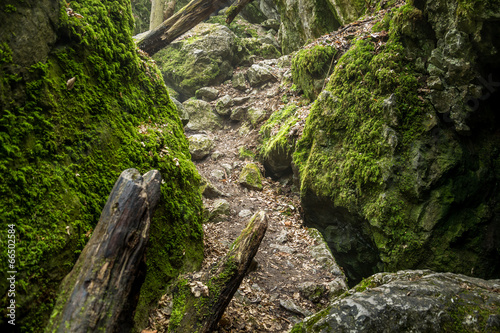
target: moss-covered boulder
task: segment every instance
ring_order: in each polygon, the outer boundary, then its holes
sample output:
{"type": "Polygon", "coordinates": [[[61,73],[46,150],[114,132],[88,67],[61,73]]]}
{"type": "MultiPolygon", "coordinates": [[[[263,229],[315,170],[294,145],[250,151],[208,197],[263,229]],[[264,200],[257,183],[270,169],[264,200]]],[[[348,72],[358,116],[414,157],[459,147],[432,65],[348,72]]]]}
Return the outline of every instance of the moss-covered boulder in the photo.
{"type": "Polygon", "coordinates": [[[286,106],[274,113],[270,117],[261,128],[259,133],[262,139],[262,143],[259,156],[267,172],[274,177],[279,177],[292,172],[292,155],[294,151],[297,138],[297,133],[291,129],[299,122],[297,112],[299,109],[294,103],[286,106]]]}
{"type": "Polygon", "coordinates": [[[499,122],[497,111],[499,98],[486,86],[480,89],[481,73],[490,72],[493,76],[499,73],[500,64],[490,56],[489,50],[497,46],[494,36],[499,32],[492,26],[500,11],[498,2],[488,1],[473,9],[460,1],[430,1],[417,3],[421,8],[406,5],[392,12],[385,21],[391,38],[377,50],[373,41],[359,40],[338,62],[326,88],[313,105],[301,139],[294,154],[294,163],[300,169],[302,201],[306,224],[318,228],[324,235],[340,265],[345,269],[351,283],[376,271],[423,267],[441,271],[450,271],[488,278],[500,276],[499,195],[498,181],[500,161],[499,138],[496,134],[499,122]],[[433,104],[439,99],[440,86],[430,89],[424,82],[435,68],[434,57],[438,53],[447,59],[433,75],[438,75],[448,89],[459,94],[447,101],[447,112],[433,104]],[[477,107],[468,104],[467,93],[472,99],[478,88],[484,98],[477,98],[477,107]],[[452,27],[454,32],[444,29],[443,21],[452,27]]]}
{"type": "Polygon", "coordinates": [[[451,273],[436,273],[426,270],[421,271],[402,271],[395,273],[380,273],[366,279],[331,303],[329,307],[295,325],[291,332],[296,333],[329,332],[437,332],[498,332],[500,328],[500,296],[497,291],[500,286],[500,280],[484,280],[451,273]]]}
{"type": "Polygon", "coordinates": [[[181,40],[175,41],[167,47],[155,54],[154,58],[163,75],[165,82],[179,92],[182,101],[195,95],[196,90],[206,86],[216,85],[221,83],[232,76],[232,65],[236,49],[235,38],[235,34],[226,27],[218,24],[206,24],[202,23],[192,29],[192,36],[181,40]]]}
{"type": "Polygon", "coordinates": [[[262,181],[262,177],[259,169],[257,165],[253,163],[247,163],[241,171],[239,178],[239,184],[247,188],[254,190],[259,190],[259,191],[263,189],[262,181]]]}
{"type": "Polygon", "coordinates": [[[337,49],[331,46],[315,45],[310,48],[301,49],[292,57],[292,77],[293,81],[303,92],[308,99],[313,100],[317,97],[322,90],[325,84],[325,81],[331,73],[335,56],[337,53],[337,49]]]}
{"type": "MultiPolygon", "coordinates": [[[[147,271],[135,317],[138,328],[146,324],[149,309],[154,306],[171,279],[181,271],[199,266],[203,255],[202,232],[202,205],[198,187],[199,177],[189,157],[188,144],[184,136],[181,123],[158,70],[153,61],[136,48],[131,37],[134,24],[128,0],[102,2],[97,0],[72,1],[70,10],[64,1],[4,1],[0,7],[0,168],[2,175],[0,182],[0,220],[5,224],[13,224],[16,237],[16,257],[10,270],[17,270],[15,288],[16,316],[15,327],[9,324],[5,315],[0,319],[1,331],[41,332],[52,309],[59,283],[70,270],[90,236],[114,183],[122,171],[134,167],[142,173],[158,168],[163,177],[161,202],[152,223],[150,240],[147,251],[147,271]]],[[[7,267],[0,272],[0,304],[5,310],[12,297],[8,295],[7,267]]],[[[0,237],[1,248],[7,249],[7,237],[0,237]]],[[[1,251],[0,260],[7,264],[7,251],[1,251]]]]}

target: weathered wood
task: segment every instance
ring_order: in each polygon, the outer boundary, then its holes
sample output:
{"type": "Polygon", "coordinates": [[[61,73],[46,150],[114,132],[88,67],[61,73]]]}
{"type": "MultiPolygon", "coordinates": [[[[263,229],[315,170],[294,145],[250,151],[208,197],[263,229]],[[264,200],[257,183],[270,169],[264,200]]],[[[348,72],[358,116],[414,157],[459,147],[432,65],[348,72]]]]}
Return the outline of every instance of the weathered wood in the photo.
{"type": "Polygon", "coordinates": [[[254,0],[238,0],[236,4],[231,5],[227,11],[226,12],[226,24],[230,24],[246,5],[253,1],[254,0]]]}
{"type": "Polygon", "coordinates": [[[144,267],[144,251],[149,237],[150,219],[160,199],[161,174],[154,169],[143,176],[135,169],[129,169],[122,172],[112,190],[91,238],[80,255],[73,269],[62,282],[56,303],[46,332],[125,332],[130,329],[137,295],[142,281],[136,280],[144,267]]]}
{"type": "Polygon", "coordinates": [[[208,17],[223,4],[227,2],[227,0],[193,0],[179,11],[147,34],[139,39],[137,44],[139,48],[151,56],[166,46],[178,37],[189,30],[208,17]]]}
{"type": "Polygon", "coordinates": [[[179,286],[173,296],[182,298],[183,302],[174,302],[174,304],[181,304],[182,308],[177,310],[184,314],[181,320],[169,326],[169,332],[184,333],[190,333],[194,332],[203,333],[213,332],[217,327],[218,323],[230,301],[239,287],[258,249],[267,229],[268,224],[265,212],[261,211],[253,216],[238,238],[232,245],[227,255],[217,263],[215,267],[199,281],[193,281],[189,284],[184,284],[184,288],[179,286]],[[206,294],[197,295],[192,292],[198,285],[206,288],[206,294]]]}

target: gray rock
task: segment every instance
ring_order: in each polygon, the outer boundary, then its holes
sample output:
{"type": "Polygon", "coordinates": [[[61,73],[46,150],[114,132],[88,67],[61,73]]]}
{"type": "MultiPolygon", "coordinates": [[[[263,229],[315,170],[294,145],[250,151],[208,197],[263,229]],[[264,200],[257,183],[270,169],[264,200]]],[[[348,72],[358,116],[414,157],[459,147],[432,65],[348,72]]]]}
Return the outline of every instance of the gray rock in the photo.
{"type": "Polygon", "coordinates": [[[263,190],[262,181],[262,177],[259,169],[256,164],[252,163],[248,163],[242,170],[239,177],[239,181],[240,185],[253,190],[263,190]]]}
{"type": "Polygon", "coordinates": [[[251,210],[245,209],[244,209],[240,211],[238,215],[240,217],[247,217],[252,215],[252,214],[251,210]]]}
{"type": "Polygon", "coordinates": [[[238,106],[243,104],[249,101],[250,100],[250,96],[244,96],[240,97],[237,97],[233,99],[233,102],[235,106],[238,106]]]}
{"type": "Polygon", "coordinates": [[[322,265],[325,269],[329,271],[334,275],[338,276],[344,283],[344,288],[348,287],[347,286],[346,279],[343,272],[337,264],[334,258],[328,245],[322,235],[317,229],[313,228],[308,228],[308,232],[311,237],[315,240],[315,245],[311,247],[311,253],[312,257],[322,265]]]}
{"type": "Polygon", "coordinates": [[[230,215],[230,206],[228,201],[224,199],[218,199],[213,202],[213,204],[208,209],[208,213],[207,220],[210,222],[219,222],[225,218],[226,217],[230,215]]]}
{"type": "Polygon", "coordinates": [[[186,130],[193,131],[212,130],[221,128],[221,120],[219,116],[213,112],[212,106],[207,102],[200,100],[189,100],[183,103],[183,105],[185,110],[189,116],[189,121],[185,127],[186,130]]]}
{"type": "Polygon", "coordinates": [[[224,154],[218,151],[214,151],[216,152],[213,152],[211,156],[212,160],[216,161],[222,157],[224,156],[224,154]]]}
{"type": "Polygon", "coordinates": [[[329,299],[329,294],[328,296],[329,289],[326,284],[322,283],[319,284],[314,282],[305,282],[298,285],[298,288],[301,296],[315,303],[319,302],[323,299],[329,299]]]}
{"type": "Polygon", "coordinates": [[[248,106],[240,106],[233,108],[231,112],[230,119],[234,121],[241,121],[246,119],[248,106]]]}
{"type": "Polygon", "coordinates": [[[261,23],[261,26],[265,28],[266,29],[273,29],[277,31],[279,29],[280,25],[279,21],[275,19],[269,19],[261,23]]]}
{"type": "Polygon", "coordinates": [[[221,180],[225,178],[225,172],[223,170],[215,169],[217,170],[213,170],[210,175],[214,178],[218,180],[221,180]]]}
{"type": "Polygon", "coordinates": [[[200,160],[208,156],[213,145],[213,141],[206,135],[202,134],[196,134],[188,137],[189,145],[189,149],[191,156],[193,160],[200,160]]]}
{"type": "Polygon", "coordinates": [[[280,306],[289,311],[296,314],[301,315],[305,317],[312,315],[312,312],[296,305],[292,300],[286,300],[280,299],[279,304],[280,302],[280,306]]]}
{"type": "Polygon", "coordinates": [[[276,81],[276,77],[272,74],[272,70],[269,66],[254,64],[247,70],[247,76],[249,80],[249,82],[252,87],[256,87],[262,85],[267,82],[272,81],[276,81]]]}
{"type": "Polygon", "coordinates": [[[270,248],[273,248],[281,252],[288,253],[288,254],[292,254],[298,251],[290,247],[285,245],[275,244],[269,244],[270,248]]]}
{"type": "Polygon", "coordinates": [[[233,88],[243,91],[244,91],[247,89],[246,84],[246,79],[244,73],[240,72],[233,75],[232,81],[232,84],[233,88]]]}
{"type": "Polygon", "coordinates": [[[181,103],[176,99],[174,97],[170,97],[173,103],[175,104],[179,118],[180,118],[183,125],[184,127],[189,121],[189,115],[186,111],[182,103],[181,103]]]}
{"type": "Polygon", "coordinates": [[[204,177],[202,175],[200,183],[200,190],[202,194],[205,198],[213,199],[221,197],[228,197],[229,195],[224,193],[217,188],[204,177]]]}
{"type": "Polygon", "coordinates": [[[258,108],[254,108],[252,107],[248,109],[247,114],[248,121],[255,127],[256,125],[265,119],[267,114],[265,110],[258,108]]]}
{"type": "Polygon", "coordinates": [[[231,173],[233,169],[231,165],[226,163],[221,164],[221,168],[222,166],[228,175],[229,174],[231,173]]]}
{"type": "Polygon", "coordinates": [[[178,41],[173,42],[153,56],[156,61],[159,68],[163,75],[166,84],[174,88],[181,95],[181,100],[185,100],[195,95],[196,90],[205,87],[219,84],[232,77],[233,68],[232,64],[236,62],[238,58],[235,58],[236,38],[235,34],[226,27],[218,24],[213,24],[201,23],[190,31],[191,37],[178,41]]]}
{"type": "Polygon", "coordinates": [[[395,273],[379,273],[365,280],[349,291],[349,293],[333,301],[328,308],[314,315],[295,327],[296,332],[431,332],[456,332],[460,331],[473,332],[498,332],[500,328],[500,295],[497,291],[500,287],[500,280],[492,280],[488,281],[450,273],[435,273],[424,269],[424,271],[402,271],[395,273]]]}
{"type": "Polygon", "coordinates": [[[225,95],[219,99],[216,103],[215,109],[216,108],[217,113],[222,116],[229,116],[231,113],[231,107],[232,107],[234,103],[232,98],[228,95],[225,95]]]}
{"type": "Polygon", "coordinates": [[[208,102],[215,100],[218,96],[219,92],[218,90],[212,87],[204,87],[199,89],[198,89],[195,94],[196,98],[201,99],[208,102]]]}

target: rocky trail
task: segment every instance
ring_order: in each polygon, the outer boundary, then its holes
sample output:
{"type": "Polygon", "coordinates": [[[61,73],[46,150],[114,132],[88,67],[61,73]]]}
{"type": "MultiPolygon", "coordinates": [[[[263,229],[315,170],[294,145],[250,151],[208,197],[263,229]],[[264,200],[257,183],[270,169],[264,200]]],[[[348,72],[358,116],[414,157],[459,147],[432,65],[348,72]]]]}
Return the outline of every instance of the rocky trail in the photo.
{"type": "MultiPolygon", "coordinates": [[[[219,324],[219,332],[287,332],[300,320],[326,307],[331,299],[347,290],[347,282],[342,269],[338,266],[322,236],[316,229],[308,229],[303,224],[298,190],[292,174],[276,179],[267,176],[265,168],[258,160],[260,138],[259,129],[272,113],[292,104],[299,106],[297,114],[300,121],[293,131],[301,133],[311,104],[292,88],[291,69],[291,55],[279,58],[256,61],[251,67],[239,67],[235,69],[232,81],[227,81],[223,84],[198,90],[196,99],[177,104],[185,124],[185,128],[194,162],[205,183],[204,200],[205,213],[207,221],[204,225],[205,258],[201,271],[208,271],[210,267],[226,254],[231,244],[245,227],[251,216],[261,210],[266,212],[269,226],[250,270],[226,310],[219,324]],[[248,184],[240,179],[243,170],[247,164],[255,164],[262,175],[262,187],[248,184]]],[[[361,35],[379,40],[383,39],[384,33],[374,35],[370,33],[372,26],[380,20],[384,13],[380,11],[377,16],[358,21],[344,27],[337,32],[320,37],[304,48],[319,44],[337,47],[340,55],[349,49],[352,36],[361,35]]],[[[148,332],[166,332],[173,304],[171,296],[167,294],[159,302],[158,308],[150,317],[148,332]]],[[[187,276],[193,282],[201,273],[187,276]]]]}

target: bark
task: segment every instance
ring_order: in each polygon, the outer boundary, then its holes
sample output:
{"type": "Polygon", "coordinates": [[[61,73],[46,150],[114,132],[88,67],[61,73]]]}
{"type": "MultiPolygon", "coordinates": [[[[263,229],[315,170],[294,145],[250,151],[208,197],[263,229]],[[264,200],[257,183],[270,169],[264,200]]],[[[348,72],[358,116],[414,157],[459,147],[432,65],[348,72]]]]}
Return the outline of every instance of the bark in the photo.
{"type": "Polygon", "coordinates": [[[253,216],[238,238],[232,245],[228,253],[201,281],[193,281],[188,285],[183,288],[178,288],[176,293],[174,293],[174,297],[183,298],[183,302],[174,302],[174,304],[184,303],[183,308],[179,309],[183,315],[182,319],[172,327],[169,327],[169,332],[174,332],[178,333],[182,332],[189,333],[195,332],[204,333],[212,332],[216,330],[218,323],[230,301],[239,287],[258,249],[267,229],[268,222],[264,212],[260,211],[253,216]],[[193,290],[197,285],[206,286],[206,291],[208,293],[203,296],[193,294],[193,290]]]}
{"type": "Polygon", "coordinates": [[[150,21],[149,30],[153,30],[154,29],[158,26],[164,21],[163,16],[164,18],[164,11],[166,6],[165,1],[166,0],[152,0],[151,7],[150,21]]]}
{"type": "Polygon", "coordinates": [[[174,13],[176,4],[176,0],[168,0],[167,3],[166,8],[163,14],[163,21],[164,21],[171,17],[174,13]]]}
{"type": "Polygon", "coordinates": [[[227,2],[227,0],[192,0],[191,2],[168,19],[162,23],[140,39],[138,41],[138,47],[151,56],[169,44],[178,37],[192,28],[202,21],[207,18],[221,6],[227,2]]]}
{"type": "Polygon", "coordinates": [[[161,174],[155,170],[148,172],[142,177],[136,169],[128,169],[121,174],[114,186],[91,238],[80,255],[73,269],[62,282],[56,303],[46,332],[128,332],[132,326],[133,311],[135,307],[144,271],[144,253],[149,236],[150,220],[160,198],[161,174]]]}
{"type": "Polygon", "coordinates": [[[253,1],[254,0],[238,0],[236,4],[230,6],[226,13],[226,24],[230,24],[244,7],[249,3],[253,1]]]}

